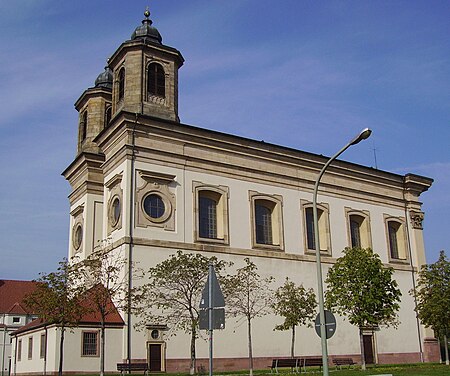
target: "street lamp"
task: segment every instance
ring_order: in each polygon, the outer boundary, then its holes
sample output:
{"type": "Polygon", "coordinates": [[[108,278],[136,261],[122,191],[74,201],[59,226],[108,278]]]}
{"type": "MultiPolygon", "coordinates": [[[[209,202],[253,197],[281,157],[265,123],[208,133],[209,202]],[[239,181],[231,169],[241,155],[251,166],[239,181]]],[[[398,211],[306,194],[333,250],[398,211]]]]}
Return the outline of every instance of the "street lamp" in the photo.
{"type": "Polygon", "coordinates": [[[372,132],[369,128],[365,128],[354,138],[349,142],[332,157],[327,162],[320,171],[315,183],[313,197],[313,216],[315,240],[316,261],[317,273],[319,306],[320,330],[322,351],[323,373],[324,376],[329,376],[328,367],[328,354],[325,323],[324,300],[323,289],[322,274],[319,236],[317,206],[317,196],[319,183],[323,175],[330,164],[347,149],[351,146],[357,144],[361,141],[366,139],[370,136],[372,132]]]}

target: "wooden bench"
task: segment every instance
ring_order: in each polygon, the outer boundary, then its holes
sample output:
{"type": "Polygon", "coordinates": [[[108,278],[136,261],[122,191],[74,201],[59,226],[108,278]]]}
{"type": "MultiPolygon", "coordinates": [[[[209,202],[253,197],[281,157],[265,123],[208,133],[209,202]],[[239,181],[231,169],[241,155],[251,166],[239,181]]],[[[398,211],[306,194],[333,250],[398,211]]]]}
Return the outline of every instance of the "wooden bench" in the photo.
{"type": "Polygon", "coordinates": [[[121,372],[122,376],[124,372],[143,371],[145,376],[148,372],[148,364],[146,363],[117,363],[117,370],[121,372]]]}
{"type": "Polygon", "coordinates": [[[279,359],[273,359],[270,367],[271,369],[271,374],[274,369],[276,373],[278,373],[278,369],[281,368],[290,368],[297,373],[300,372],[300,368],[302,364],[303,359],[299,358],[281,358],[279,359]]]}
{"type": "Polygon", "coordinates": [[[338,369],[338,366],[341,370],[343,365],[348,365],[348,369],[351,366],[356,364],[356,362],[354,362],[352,358],[333,358],[332,360],[333,364],[337,367],[335,368],[338,369]]]}
{"type": "Polygon", "coordinates": [[[314,357],[312,358],[304,358],[303,357],[301,366],[302,366],[305,372],[306,372],[306,367],[311,366],[318,366],[319,368],[319,370],[321,370],[323,365],[322,358],[323,357],[314,357]]]}

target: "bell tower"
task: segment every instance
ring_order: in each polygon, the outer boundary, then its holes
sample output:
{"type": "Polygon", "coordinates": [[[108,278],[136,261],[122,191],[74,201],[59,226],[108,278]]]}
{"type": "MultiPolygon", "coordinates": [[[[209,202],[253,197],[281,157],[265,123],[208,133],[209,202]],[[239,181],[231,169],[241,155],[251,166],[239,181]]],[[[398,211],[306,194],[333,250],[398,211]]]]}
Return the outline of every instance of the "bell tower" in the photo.
{"type": "Polygon", "coordinates": [[[137,113],[179,122],[178,109],[178,69],[183,65],[184,59],[179,51],[171,47],[162,44],[162,37],[156,28],[152,26],[152,22],[149,17],[150,13],[147,9],[144,14],[145,18],[132,34],[130,40],[124,42],[116,51],[109,60],[109,66],[113,73],[112,108],[112,116],[122,111],[137,113]]]}

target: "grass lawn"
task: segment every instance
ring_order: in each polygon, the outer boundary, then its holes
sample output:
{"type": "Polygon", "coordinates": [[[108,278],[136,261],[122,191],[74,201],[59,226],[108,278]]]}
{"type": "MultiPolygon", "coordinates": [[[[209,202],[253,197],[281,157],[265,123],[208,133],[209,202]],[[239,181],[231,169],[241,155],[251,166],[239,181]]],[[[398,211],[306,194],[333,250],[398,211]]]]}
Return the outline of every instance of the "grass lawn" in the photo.
{"type": "MultiPolygon", "coordinates": [[[[335,376],[358,376],[381,375],[404,376],[450,376],[450,367],[442,364],[427,364],[416,364],[394,365],[378,365],[374,367],[370,365],[366,371],[362,371],[358,368],[350,369],[343,368],[342,370],[336,370],[334,366],[330,367],[329,370],[330,375],[335,376]]],[[[323,374],[316,369],[315,373],[313,369],[307,373],[303,373],[297,375],[308,375],[311,376],[317,375],[319,376],[323,374]]],[[[281,376],[293,376],[297,374],[286,371],[278,373],[281,376]]],[[[267,375],[267,373],[260,373],[256,370],[255,375],[267,375]]]]}

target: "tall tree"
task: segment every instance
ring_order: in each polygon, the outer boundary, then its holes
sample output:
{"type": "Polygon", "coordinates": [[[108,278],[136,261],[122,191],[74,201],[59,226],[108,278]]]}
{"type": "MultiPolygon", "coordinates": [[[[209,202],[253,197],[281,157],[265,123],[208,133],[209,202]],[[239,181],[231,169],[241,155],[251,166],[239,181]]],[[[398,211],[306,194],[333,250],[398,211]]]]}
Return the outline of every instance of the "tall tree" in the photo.
{"type": "Polygon", "coordinates": [[[399,305],[401,293],[396,282],[392,277],[394,268],[384,267],[378,255],[369,248],[365,249],[358,247],[353,248],[347,248],[343,251],[344,256],[337,259],[336,263],[328,271],[326,282],[327,286],[326,297],[326,303],[327,307],[348,318],[349,322],[359,328],[360,339],[362,368],[365,369],[365,363],[363,333],[363,327],[397,326],[399,305]]]}
{"type": "Polygon", "coordinates": [[[419,273],[416,292],[412,291],[410,292],[416,296],[417,302],[416,310],[419,318],[424,325],[433,329],[437,337],[444,340],[446,364],[449,365],[448,341],[448,337],[450,333],[450,262],[446,256],[444,251],[441,251],[438,261],[432,264],[423,265],[419,273]]]}
{"type": "MultiPolygon", "coordinates": [[[[128,263],[127,259],[118,253],[114,253],[107,247],[100,247],[76,266],[79,274],[83,275],[83,283],[89,290],[86,296],[89,301],[89,305],[91,312],[97,313],[100,319],[100,375],[103,376],[105,368],[105,334],[107,318],[111,315],[116,313],[118,308],[126,310],[128,302],[128,295],[130,292],[128,286],[128,263]]],[[[140,277],[139,271],[134,270],[133,277],[136,278],[140,277]]]]}
{"type": "Polygon", "coordinates": [[[305,325],[312,326],[311,322],[314,318],[316,310],[317,303],[313,289],[306,289],[302,284],[298,286],[293,282],[286,278],[285,283],[276,290],[272,307],[277,315],[284,317],[284,323],[275,326],[274,330],[291,330],[291,357],[294,358],[295,340],[295,331],[297,326],[305,325]]]}
{"type": "Polygon", "coordinates": [[[231,315],[237,317],[241,316],[247,321],[248,343],[249,365],[250,376],[253,375],[252,327],[251,325],[254,318],[261,317],[271,312],[271,308],[273,292],[270,288],[271,283],[275,280],[273,277],[262,278],[258,273],[257,267],[249,258],[245,258],[245,266],[236,270],[236,273],[225,280],[224,289],[226,299],[227,309],[231,315]]]}
{"type": "Polygon", "coordinates": [[[196,369],[196,341],[198,337],[199,307],[202,291],[207,279],[209,264],[213,263],[220,280],[220,274],[227,265],[224,261],[218,261],[215,257],[209,258],[200,254],[185,253],[179,251],[150,269],[147,274],[151,280],[145,287],[145,306],[154,308],[150,311],[143,312],[143,323],[151,320],[169,325],[173,331],[182,330],[190,335],[190,374],[194,374],[196,369]]]}
{"type": "Polygon", "coordinates": [[[76,268],[66,259],[60,262],[56,272],[52,272],[47,274],[40,274],[40,278],[35,282],[38,282],[36,290],[24,298],[24,303],[45,322],[58,325],[60,331],[59,362],[58,375],[62,376],[63,369],[64,347],[64,341],[66,329],[77,325],[86,311],[83,305],[80,304],[84,290],[80,284],[80,276],[76,268]]]}

